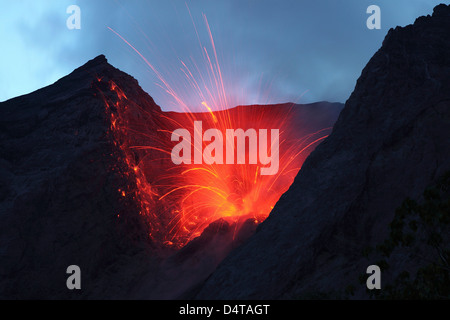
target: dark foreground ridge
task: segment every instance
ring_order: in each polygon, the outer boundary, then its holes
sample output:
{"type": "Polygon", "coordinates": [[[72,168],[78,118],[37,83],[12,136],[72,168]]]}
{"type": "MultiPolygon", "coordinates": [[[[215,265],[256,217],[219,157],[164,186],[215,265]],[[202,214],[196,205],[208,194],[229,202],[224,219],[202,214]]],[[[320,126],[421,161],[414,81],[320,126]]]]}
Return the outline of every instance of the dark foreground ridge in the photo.
{"type": "MultiPolygon", "coordinates": [[[[365,298],[365,284],[358,283],[359,274],[365,274],[367,266],[377,262],[364,258],[362,252],[365,247],[378,243],[387,236],[389,223],[393,218],[395,210],[406,197],[419,200],[423,190],[450,169],[450,6],[440,5],[435,8],[432,16],[418,18],[412,26],[398,27],[389,31],[382,46],[365,67],[331,134],[307,159],[291,188],[282,197],[268,218],[249,241],[228,256],[203,286],[197,295],[198,299],[253,299],[308,298],[324,293],[330,297],[343,292],[347,286],[356,282],[355,297],[365,298]]],[[[382,269],[384,285],[401,270],[417,271],[418,263],[405,254],[389,259],[390,269],[382,269]]]]}

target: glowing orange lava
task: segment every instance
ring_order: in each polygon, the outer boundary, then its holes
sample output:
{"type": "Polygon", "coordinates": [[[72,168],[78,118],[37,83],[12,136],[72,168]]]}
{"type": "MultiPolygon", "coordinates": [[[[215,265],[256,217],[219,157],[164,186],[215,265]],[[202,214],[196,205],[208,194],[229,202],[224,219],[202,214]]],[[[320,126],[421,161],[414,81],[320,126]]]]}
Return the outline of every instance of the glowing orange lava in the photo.
{"type": "Polygon", "coordinates": [[[125,156],[125,162],[129,170],[129,178],[134,180],[135,188],[131,190],[117,190],[122,197],[131,197],[139,204],[141,213],[148,220],[150,237],[154,240],[167,245],[179,247],[200,234],[211,223],[221,218],[233,222],[243,222],[247,219],[254,219],[258,222],[263,221],[269,214],[282,194],[289,188],[307,156],[321,140],[327,136],[331,128],[303,127],[298,126],[299,109],[293,104],[265,106],[249,106],[226,109],[234,105],[227,96],[214,42],[208,21],[204,18],[212,48],[212,58],[205,47],[201,46],[209,69],[208,76],[195,77],[196,72],[185,63],[181,61],[183,72],[193,92],[201,98],[206,113],[192,113],[182,99],[156,69],[144,57],[141,53],[114,30],[110,29],[130,46],[156,74],[164,89],[179,105],[183,113],[155,111],[129,100],[123,91],[112,81],[108,83],[110,91],[116,94],[104,98],[111,121],[110,132],[125,156]],[[277,175],[260,176],[258,164],[190,164],[174,165],[171,159],[171,151],[176,142],[171,141],[171,134],[175,129],[184,128],[192,132],[195,120],[203,121],[203,131],[209,128],[216,128],[224,132],[228,129],[280,129],[279,168],[277,175]]]}
{"type": "Polygon", "coordinates": [[[121,90],[113,83],[110,88],[117,93],[117,101],[113,104],[107,101],[111,117],[111,132],[125,155],[125,160],[130,172],[129,176],[136,180],[136,190],[117,190],[122,197],[132,196],[140,205],[142,213],[148,220],[151,238],[168,245],[181,246],[198,235],[211,223],[221,218],[233,222],[243,222],[249,218],[262,222],[269,214],[281,195],[289,188],[305,159],[317,144],[327,136],[330,127],[312,133],[310,128],[298,128],[296,116],[297,108],[294,104],[273,106],[248,106],[219,111],[200,113],[150,112],[128,100],[121,90]],[[194,120],[202,120],[204,130],[211,128],[227,129],[240,128],[246,130],[250,128],[280,129],[279,172],[275,175],[260,176],[259,166],[251,164],[187,164],[175,165],[171,159],[171,151],[176,142],[172,142],[170,136],[174,129],[183,128],[192,131],[194,120]]]}

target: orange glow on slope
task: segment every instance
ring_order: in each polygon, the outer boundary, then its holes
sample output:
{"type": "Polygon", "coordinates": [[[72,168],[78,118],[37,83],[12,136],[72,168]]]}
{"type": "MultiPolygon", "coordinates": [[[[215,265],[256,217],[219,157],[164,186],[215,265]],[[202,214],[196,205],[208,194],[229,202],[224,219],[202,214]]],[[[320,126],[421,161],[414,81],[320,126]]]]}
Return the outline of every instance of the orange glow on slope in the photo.
{"type": "MultiPolygon", "coordinates": [[[[111,132],[124,154],[130,177],[136,181],[135,190],[118,190],[122,197],[131,197],[140,204],[141,212],[147,220],[150,227],[150,235],[157,242],[179,247],[198,235],[211,223],[221,218],[233,222],[242,222],[250,218],[261,223],[269,214],[282,194],[288,189],[310,151],[322,140],[326,137],[331,128],[326,128],[315,132],[302,135],[304,131],[296,127],[295,121],[290,121],[295,115],[295,106],[248,106],[219,111],[200,113],[149,112],[123,97],[117,86],[111,86],[117,94],[113,96],[116,101],[105,101],[111,115],[111,132]],[[241,128],[245,131],[249,128],[280,129],[279,172],[275,175],[261,175],[258,164],[188,164],[174,165],[171,159],[171,151],[176,142],[172,142],[170,138],[172,132],[178,128],[184,128],[193,133],[193,120],[202,120],[204,132],[209,128],[217,128],[221,130],[241,128]]],[[[202,141],[202,149],[210,143],[202,141]]],[[[246,154],[247,160],[249,150],[247,146],[246,154]]]]}
{"type": "MultiPolygon", "coordinates": [[[[233,222],[243,222],[248,218],[261,223],[269,214],[282,194],[289,188],[307,156],[322,139],[326,138],[331,128],[326,128],[313,132],[307,128],[298,128],[295,118],[296,112],[294,105],[237,107],[232,109],[226,108],[234,105],[227,96],[212,34],[205,16],[203,16],[211,42],[213,59],[199,40],[209,72],[207,76],[194,77],[194,70],[198,70],[197,64],[193,70],[181,61],[183,72],[192,91],[200,97],[206,113],[192,113],[182,99],[156,69],[144,57],[140,52],[115,31],[110,29],[139,55],[157,76],[162,83],[161,87],[178,102],[183,113],[167,112],[156,112],[130,101],[124,93],[114,82],[110,81],[109,88],[113,94],[104,96],[104,101],[111,118],[110,133],[124,154],[129,178],[136,182],[133,190],[119,190],[123,197],[130,197],[139,204],[140,212],[148,221],[150,237],[157,242],[172,246],[180,247],[199,234],[211,223],[219,219],[224,219],[233,222]],[[174,165],[171,159],[171,150],[177,142],[171,142],[171,134],[175,129],[185,128],[193,135],[193,123],[198,120],[203,122],[203,132],[210,128],[216,128],[223,132],[227,129],[280,129],[279,170],[277,174],[264,176],[260,174],[260,166],[256,164],[190,164],[174,165]]],[[[250,158],[248,146],[246,152],[246,159],[250,158]]],[[[202,142],[202,149],[209,143],[202,142]]],[[[97,79],[99,83],[104,80],[97,79]]]]}

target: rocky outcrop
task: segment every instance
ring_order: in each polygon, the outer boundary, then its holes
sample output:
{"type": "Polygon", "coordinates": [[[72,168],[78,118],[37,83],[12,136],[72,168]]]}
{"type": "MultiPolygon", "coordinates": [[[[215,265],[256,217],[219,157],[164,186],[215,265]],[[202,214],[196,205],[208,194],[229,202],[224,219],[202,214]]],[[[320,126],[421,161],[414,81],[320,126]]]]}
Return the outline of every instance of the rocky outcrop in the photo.
{"type": "MultiPolygon", "coordinates": [[[[377,243],[386,236],[395,210],[407,196],[418,200],[424,189],[450,168],[450,6],[440,5],[435,8],[432,16],[418,18],[413,25],[390,29],[382,46],[365,67],[330,136],[309,156],[288,192],[284,194],[271,213],[268,219],[260,225],[255,235],[246,243],[230,254],[205,283],[196,297],[200,299],[271,299],[307,297],[310,292],[342,292],[362,274],[370,263],[363,258],[362,251],[365,246],[377,243]]],[[[386,279],[396,272],[396,268],[406,257],[392,261],[390,271],[383,271],[386,279]]],[[[365,297],[362,284],[357,290],[357,297],[365,297]]]]}
{"type": "Polygon", "coordinates": [[[99,56],[52,85],[32,93],[1,103],[0,138],[1,144],[0,169],[1,191],[0,215],[2,222],[0,226],[0,296],[4,298],[69,298],[92,295],[115,296],[118,290],[115,278],[130,279],[130,275],[116,276],[125,264],[137,265],[137,255],[150,247],[145,226],[139,218],[138,209],[133,202],[123,199],[117,190],[129,184],[122,173],[127,167],[121,162],[122,152],[112,141],[108,131],[110,127],[110,119],[105,107],[105,98],[117,99],[117,94],[109,89],[111,79],[126,91],[129,99],[154,112],[159,112],[159,108],[147,94],[140,89],[136,80],[108,64],[105,56],[99,56]],[[66,289],[66,268],[70,265],[79,265],[82,271],[83,289],[81,293],[66,289]],[[105,283],[97,288],[92,284],[105,283]]]}

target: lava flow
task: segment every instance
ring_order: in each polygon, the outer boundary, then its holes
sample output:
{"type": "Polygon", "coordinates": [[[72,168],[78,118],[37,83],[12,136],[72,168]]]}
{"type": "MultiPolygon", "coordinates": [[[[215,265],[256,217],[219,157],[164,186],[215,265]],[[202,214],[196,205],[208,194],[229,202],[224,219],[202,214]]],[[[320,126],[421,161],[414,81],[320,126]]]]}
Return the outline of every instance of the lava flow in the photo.
{"type": "MultiPolygon", "coordinates": [[[[219,219],[224,219],[237,225],[251,218],[258,223],[263,221],[269,214],[281,195],[289,188],[307,156],[321,140],[327,136],[331,128],[315,129],[298,126],[299,107],[293,104],[258,106],[244,106],[227,109],[233,105],[226,93],[226,88],[218,61],[213,38],[206,17],[204,17],[211,43],[212,55],[202,46],[208,69],[208,76],[194,76],[197,65],[193,68],[181,61],[183,72],[193,92],[201,98],[205,112],[191,112],[181,98],[139,51],[113,30],[116,34],[141,56],[150,68],[155,72],[166,92],[174,98],[184,112],[154,112],[129,100],[124,92],[112,80],[108,84],[110,91],[116,94],[104,99],[111,122],[110,132],[125,156],[129,178],[135,180],[134,189],[117,190],[122,197],[132,197],[139,205],[142,215],[147,219],[150,237],[157,242],[170,246],[180,247],[199,235],[210,224],[219,219]],[[279,171],[273,175],[261,175],[259,164],[185,164],[175,165],[171,158],[172,148],[178,143],[171,141],[171,135],[174,130],[182,127],[193,133],[194,121],[203,121],[203,132],[210,128],[215,128],[224,132],[228,129],[279,129],[279,171]]],[[[246,155],[247,160],[250,152],[247,144],[246,155]]],[[[197,147],[192,141],[193,151],[197,147]]],[[[208,143],[203,142],[202,150],[208,143]]]]}

